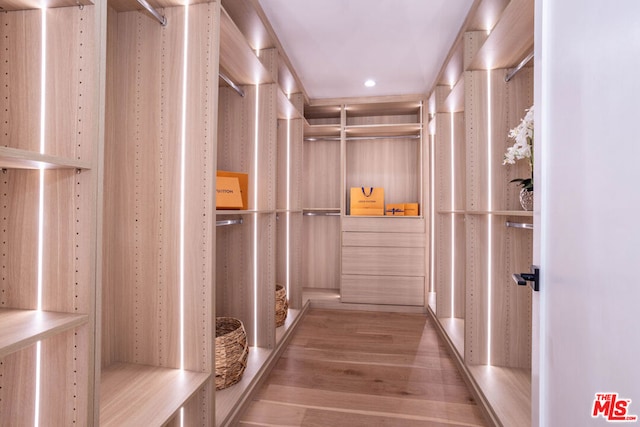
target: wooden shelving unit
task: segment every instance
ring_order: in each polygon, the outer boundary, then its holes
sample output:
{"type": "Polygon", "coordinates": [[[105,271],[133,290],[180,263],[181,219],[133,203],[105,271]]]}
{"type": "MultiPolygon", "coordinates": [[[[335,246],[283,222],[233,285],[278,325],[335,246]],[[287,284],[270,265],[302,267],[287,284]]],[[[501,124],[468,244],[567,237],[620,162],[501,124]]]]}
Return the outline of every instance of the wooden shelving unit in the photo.
{"type": "Polygon", "coordinates": [[[333,140],[340,142],[340,125],[330,124],[326,124],[312,125],[305,123],[304,133],[305,135],[305,140],[310,142],[314,142],[319,139],[329,141],[333,140]]]}
{"type": "MultiPolygon", "coordinates": [[[[497,306],[509,309],[493,316],[494,370],[482,370],[485,348],[482,312],[485,240],[491,223],[496,254],[492,268],[502,284],[508,271],[527,268],[531,235],[526,231],[505,227],[505,221],[529,221],[531,214],[517,210],[517,191],[503,183],[524,171],[499,165],[464,169],[488,157],[481,138],[487,128],[463,110],[480,111],[486,103],[486,60],[496,52],[507,52],[492,65],[511,66],[529,47],[529,4],[521,0],[509,2],[491,35],[471,39],[474,53],[464,52],[465,69],[455,87],[435,88],[438,108],[430,122],[436,129],[436,153],[425,149],[425,113],[420,96],[308,101],[274,33],[252,0],[194,1],[188,7],[176,0],[155,1],[170,24],[163,28],[133,0],[51,0],[44,11],[47,22],[46,64],[41,43],[43,12],[38,1],[8,0],[0,16],[0,50],[8,54],[0,67],[0,97],[4,119],[0,121],[0,264],[0,412],[6,425],[37,424],[36,415],[53,425],[220,425],[233,422],[305,313],[302,291],[329,296],[333,305],[342,289],[353,309],[373,309],[389,302],[409,311],[424,311],[427,293],[428,225],[434,212],[437,257],[435,267],[437,317],[454,316],[443,324],[489,402],[510,392],[518,409],[526,399],[527,349],[516,348],[528,327],[524,314],[530,301],[511,285],[493,295],[497,306]],[[215,316],[234,316],[243,320],[252,351],[244,379],[230,389],[215,391],[215,316]],[[408,218],[349,217],[347,188],[366,184],[386,188],[388,203],[418,201],[421,216],[408,218]],[[214,194],[216,168],[249,173],[249,208],[242,210],[216,210],[214,194]],[[287,284],[290,310],[284,327],[274,327],[275,283],[287,284]],[[362,255],[380,257],[390,248],[404,254],[396,263],[378,264],[374,275],[359,261],[362,255]],[[424,196],[430,186],[427,159],[435,154],[437,200],[433,212],[424,196]],[[492,201],[483,199],[483,183],[490,177],[494,184],[492,201]],[[489,391],[492,376],[516,386],[489,391]],[[515,43],[503,40],[514,25],[524,33],[515,43]],[[219,78],[220,71],[242,89],[243,97],[219,78]],[[217,222],[242,218],[242,223],[217,228],[217,222]],[[404,289],[387,290],[390,276],[404,289]],[[454,150],[438,149],[453,139],[454,150]],[[248,31],[258,28],[261,44],[248,31]],[[447,287],[454,273],[455,290],[447,287]]],[[[504,150],[506,142],[497,142],[530,102],[531,70],[522,71],[511,84],[519,90],[504,89],[502,70],[492,72],[492,96],[509,107],[494,126],[494,153],[504,150]]]]}
{"type": "Polygon", "coordinates": [[[531,401],[531,370],[523,369],[481,365],[474,365],[468,367],[475,382],[492,410],[492,418],[499,421],[503,425],[516,426],[529,424],[531,401]]]}
{"type": "Polygon", "coordinates": [[[495,211],[467,211],[463,213],[470,215],[489,215],[489,214],[493,215],[502,216],[533,217],[533,212],[531,211],[515,210],[511,211],[501,210],[495,211]]]}
{"type": "Polygon", "coordinates": [[[145,366],[123,363],[116,363],[103,370],[100,381],[101,387],[100,425],[118,427],[128,425],[161,425],[172,419],[178,414],[181,407],[200,389],[210,380],[210,374],[155,366],[145,366]]]}
{"type": "Polygon", "coordinates": [[[515,67],[527,54],[533,51],[534,25],[533,17],[534,13],[534,2],[526,0],[516,0],[509,2],[500,15],[499,20],[493,28],[490,35],[473,57],[467,68],[469,70],[503,69],[515,67]]]}
{"type": "Polygon", "coordinates": [[[245,85],[268,84],[274,82],[273,76],[267,69],[256,55],[255,51],[249,45],[245,37],[223,7],[222,7],[220,17],[220,69],[234,82],[238,85],[245,85]]]}
{"type": "Polygon", "coordinates": [[[409,137],[413,136],[419,138],[421,135],[422,125],[419,123],[413,123],[407,124],[401,123],[399,124],[385,124],[363,125],[352,125],[345,128],[347,140],[351,137],[409,137]]]}
{"type": "Polygon", "coordinates": [[[385,188],[385,204],[394,203],[417,202],[422,210],[424,206],[423,191],[424,154],[422,133],[423,129],[423,110],[421,100],[416,98],[399,100],[389,99],[376,102],[365,100],[355,100],[345,105],[343,153],[342,159],[344,170],[343,184],[344,214],[350,215],[349,203],[345,196],[351,187],[369,186],[385,188]]]}
{"type": "Polygon", "coordinates": [[[85,161],[75,160],[57,156],[53,156],[45,154],[35,153],[31,151],[7,147],[0,147],[0,169],[90,169],[91,165],[85,161]]]}
{"type": "Polygon", "coordinates": [[[102,56],[99,43],[105,8],[103,2],[54,0],[43,9],[39,2],[16,0],[3,2],[0,17],[0,49],[3,53],[0,90],[2,117],[0,124],[0,322],[0,423],[4,425],[93,425],[96,391],[93,385],[96,357],[95,328],[98,314],[95,305],[100,283],[97,272],[100,221],[98,213],[102,174],[101,168],[102,150],[100,102],[102,98],[101,71],[98,59],[102,56]]]}
{"type": "Polygon", "coordinates": [[[301,273],[303,286],[317,293],[339,293],[340,285],[340,218],[342,214],[341,201],[341,116],[342,106],[333,104],[321,105],[306,104],[304,108],[305,121],[304,126],[302,204],[305,214],[302,221],[303,243],[301,261],[302,269],[301,273]]]}
{"type": "Polygon", "coordinates": [[[305,154],[307,175],[304,209],[308,214],[304,222],[305,235],[304,276],[306,290],[324,293],[340,291],[342,303],[360,303],[369,306],[380,304],[424,307],[425,301],[426,250],[425,245],[425,220],[423,212],[424,164],[426,152],[423,148],[423,115],[422,100],[418,97],[401,96],[370,99],[338,99],[313,102],[305,107],[305,154]],[[418,202],[420,209],[420,217],[390,217],[350,216],[347,197],[350,187],[362,185],[384,187],[386,203],[418,202]],[[393,256],[381,260],[368,258],[376,253],[387,253],[389,244],[394,247],[394,251],[405,263],[387,263],[393,256]],[[356,264],[358,259],[367,259],[375,267],[364,274],[366,266],[356,264]],[[391,266],[409,264],[403,273],[391,266]],[[395,283],[397,290],[389,286],[390,280],[395,283]]]}
{"type": "Polygon", "coordinates": [[[430,311],[460,362],[479,398],[487,409],[487,416],[497,425],[529,425],[531,417],[531,290],[512,283],[512,273],[529,270],[532,254],[532,232],[506,226],[507,222],[530,224],[534,214],[520,209],[518,197],[519,189],[511,180],[529,174],[525,162],[511,166],[502,165],[503,154],[513,142],[507,137],[509,130],[517,125],[525,112],[533,103],[533,73],[531,67],[525,67],[508,83],[505,77],[533,47],[533,2],[513,1],[506,4],[489,35],[484,31],[468,31],[462,36],[459,50],[443,68],[459,69],[459,78],[454,84],[442,82],[431,94],[435,124],[435,226],[432,232],[435,242],[434,280],[435,284],[435,304],[430,304],[430,311]]]}
{"type": "Polygon", "coordinates": [[[180,3],[166,3],[162,13],[169,25],[163,26],[144,12],[140,12],[136,1],[109,3],[106,37],[106,93],[104,225],[101,348],[101,371],[96,380],[101,390],[97,423],[108,425],[177,425],[176,414],[187,425],[214,422],[214,387],[215,291],[212,285],[215,275],[215,216],[216,110],[218,99],[218,66],[221,19],[220,5],[215,2],[188,5],[188,31],[185,35],[186,8],[180,3]],[[183,105],[187,105],[187,114],[183,114],[183,105]]]}
{"type": "Polygon", "coordinates": [[[234,316],[243,322],[250,345],[247,367],[240,382],[227,389],[216,391],[216,425],[231,425],[238,415],[240,408],[251,396],[260,380],[274,362],[302,311],[302,289],[300,285],[300,241],[303,209],[301,185],[303,169],[302,141],[304,122],[301,112],[304,98],[301,94],[292,92],[297,86],[290,84],[292,75],[277,44],[269,41],[271,36],[255,9],[247,1],[223,2],[221,40],[229,40],[229,48],[220,46],[220,68],[244,91],[244,98],[222,83],[219,89],[217,144],[217,169],[243,172],[249,175],[249,209],[244,211],[216,210],[216,216],[222,219],[235,215],[243,217],[243,223],[217,229],[216,237],[216,274],[215,278],[216,316],[234,316]],[[284,326],[275,328],[275,290],[276,282],[285,286],[290,309],[284,326]],[[248,28],[259,29],[265,37],[257,55],[248,28]]]}
{"type": "Polygon", "coordinates": [[[0,323],[3,327],[0,333],[0,358],[27,347],[37,342],[65,331],[87,324],[89,320],[88,315],[62,313],[32,310],[0,309],[0,323]]]}

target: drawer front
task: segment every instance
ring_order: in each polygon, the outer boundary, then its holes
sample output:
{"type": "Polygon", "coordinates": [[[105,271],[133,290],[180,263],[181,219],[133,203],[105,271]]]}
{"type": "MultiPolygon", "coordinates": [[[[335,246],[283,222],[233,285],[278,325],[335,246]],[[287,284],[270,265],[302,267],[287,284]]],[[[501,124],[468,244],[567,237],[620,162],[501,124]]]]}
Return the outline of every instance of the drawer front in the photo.
{"type": "Polygon", "coordinates": [[[383,216],[374,218],[368,217],[358,217],[344,216],[342,219],[342,231],[363,232],[376,232],[383,230],[387,232],[404,233],[425,233],[425,219],[421,217],[417,217],[383,216]]]}
{"type": "Polygon", "coordinates": [[[424,277],[369,276],[355,275],[342,275],[341,301],[347,303],[382,304],[399,305],[420,306],[424,306],[424,295],[425,281],[424,277]]]}
{"type": "Polygon", "coordinates": [[[342,275],[349,275],[399,276],[425,276],[425,248],[420,248],[370,247],[344,246],[342,249],[342,275]]]}
{"type": "Polygon", "coordinates": [[[412,233],[379,233],[357,232],[342,232],[342,242],[343,246],[358,246],[381,247],[408,247],[412,248],[425,247],[425,235],[412,233]]]}

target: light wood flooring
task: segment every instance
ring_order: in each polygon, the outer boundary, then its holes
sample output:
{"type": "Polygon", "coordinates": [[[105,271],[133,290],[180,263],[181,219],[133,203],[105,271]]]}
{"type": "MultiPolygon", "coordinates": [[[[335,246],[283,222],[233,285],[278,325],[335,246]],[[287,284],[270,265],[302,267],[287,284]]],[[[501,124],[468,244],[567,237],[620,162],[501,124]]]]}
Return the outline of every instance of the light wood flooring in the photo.
{"type": "Polygon", "coordinates": [[[426,315],[397,313],[332,310],[311,308],[295,332],[287,348],[262,387],[241,418],[239,426],[330,426],[335,427],[412,426],[486,426],[484,418],[434,327],[426,315]]]}

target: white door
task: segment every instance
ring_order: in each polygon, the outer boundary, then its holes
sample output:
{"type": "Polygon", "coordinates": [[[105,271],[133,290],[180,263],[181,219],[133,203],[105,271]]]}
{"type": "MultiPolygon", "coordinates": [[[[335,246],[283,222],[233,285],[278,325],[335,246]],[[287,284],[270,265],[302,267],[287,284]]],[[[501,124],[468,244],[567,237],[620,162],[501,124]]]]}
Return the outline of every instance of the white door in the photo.
{"type": "Polygon", "coordinates": [[[562,427],[607,425],[609,421],[620,420],[617,425],[640,425],[623,418],[640,416],[640,0],[536,0],[535,75],[535,165],[536,189],[534,261],[541,267],[541,290],[534,295],[533,323],[540,328],[534,331],[533,354],[533,425],[562,427]],[[597,400],[594,419],[594,401],[598,393],[603,394],[597,400]]]}

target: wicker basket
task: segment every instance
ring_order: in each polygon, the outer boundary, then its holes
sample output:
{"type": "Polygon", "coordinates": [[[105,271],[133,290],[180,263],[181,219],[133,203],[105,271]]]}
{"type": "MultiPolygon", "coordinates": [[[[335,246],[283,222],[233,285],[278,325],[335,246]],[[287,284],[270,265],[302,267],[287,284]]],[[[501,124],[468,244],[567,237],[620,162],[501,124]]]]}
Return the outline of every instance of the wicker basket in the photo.
{"type": "Polygon", "coordinates": [[[286,289],[282,285],[276,284],[276,313],[275,311],[276,327],[284,325],[288,310],[288,303],[286,293],[286,289]]]}
{"type": "Polygon", "coordinates": [[[224,389],[236,383],[241,379],[246,367],[248,352],[248,347],[246,333],[243,324],[239,319],[228,317],[217,317],[216,322],[215,354],[216,390],[224,389]]]}

